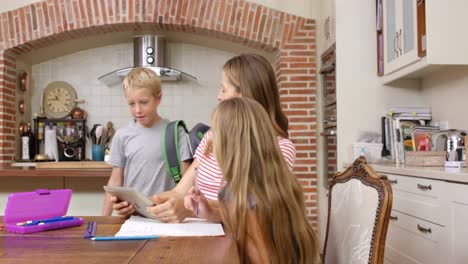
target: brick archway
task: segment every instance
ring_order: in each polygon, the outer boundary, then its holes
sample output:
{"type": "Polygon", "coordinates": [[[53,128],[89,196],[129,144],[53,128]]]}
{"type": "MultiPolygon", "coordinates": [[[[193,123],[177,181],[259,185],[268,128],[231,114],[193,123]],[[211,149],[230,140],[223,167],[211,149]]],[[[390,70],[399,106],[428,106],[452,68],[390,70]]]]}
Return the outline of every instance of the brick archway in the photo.
{"type": "Polygon", "coordinates": [[[276,53],[276,71],[283,107],[290,121],[290,136],[296,145],[297,153],[296,165],[294,171],[303,186],[305,192],[309,217],[313,224],[317,223],[317,186],[316,88],[316,66],[315,21],[296,16],[242,0],[68,0],[46,0],[0,14],[0,164],[12,161],[15,155],[15,118],[16,108],[15,101],[17,82],[16,57],[33,50],[51,46],[62,41],[105,33],[129,31],[157,32],[163,30],[194,33],[231,41],[262,50],[276,53]]]}

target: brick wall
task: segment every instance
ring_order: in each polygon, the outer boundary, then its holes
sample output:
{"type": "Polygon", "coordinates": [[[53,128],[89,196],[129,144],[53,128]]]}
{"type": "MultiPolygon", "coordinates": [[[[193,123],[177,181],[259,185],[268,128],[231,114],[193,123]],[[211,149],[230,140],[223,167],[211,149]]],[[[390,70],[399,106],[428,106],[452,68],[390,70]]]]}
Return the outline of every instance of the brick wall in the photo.
{"type": "Polygon", "coordinates": [[[308,214],[313,224],[317,223],[317,158],[316,71],[316,26],[314,21],[241,0],[79,0],[46,0],[0,14],[0,162],[10,162],[14,158],[15,128],[15,111],[16,71],[15,56],[44,47],[52,46],[62,41],[106,33],[127,31],[153,33],[163,30],[194,33],[215,38],[227,40],[270,52],[276,53],[276,71],[281,94],[281,101],[290,121],[290,136],[296,145],[297,159],[294,171],[304,188],[307,201],[308,214]]]}

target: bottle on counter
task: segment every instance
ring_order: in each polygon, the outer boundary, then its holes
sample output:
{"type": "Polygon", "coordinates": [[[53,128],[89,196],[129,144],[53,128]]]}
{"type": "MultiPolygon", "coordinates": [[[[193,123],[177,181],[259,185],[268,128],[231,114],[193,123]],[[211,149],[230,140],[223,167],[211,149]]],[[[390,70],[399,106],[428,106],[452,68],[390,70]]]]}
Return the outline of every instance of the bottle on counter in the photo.
{"type": "Polygon", "coordinates": [[[66,125],[65,132],[66,130],[66,136],[72,136],[73,133],[72,124],[71,122],[67,122],[66,125]]]}
{"type": "Polygon", "coordinates": [[[30,160],[34,159],[36,152],[36,144],[35,146],[36,139],[34,133],[32,132],[32,128],[30,123],[28,123],[27,128],[29,140],[29,154],[30,160]]]}
{"type": "Polygon", "coordinates": [[[21,159],[24,160],[31,160],[32,158],[35,154],[34,144],[34,140],[33,135],[31,131],[31,127],[30,123],[28,123],[26,128],[22,135],[21,136],[21,146],[22,154],[21,159]]]}
{"type": "Polygon", "coordinates": [[[29,142],[30,140],[28,136],[24,135],[21,138],[22,150],[22,154],[21,159],[24,160],[29,160],[29,142]]]}
{"type": "Polygon", "coordinates": [[[39,121],[37,135],[37,139],[38,141],[42,141],[44,138],[44,123],[40,122],[39,121]]]}

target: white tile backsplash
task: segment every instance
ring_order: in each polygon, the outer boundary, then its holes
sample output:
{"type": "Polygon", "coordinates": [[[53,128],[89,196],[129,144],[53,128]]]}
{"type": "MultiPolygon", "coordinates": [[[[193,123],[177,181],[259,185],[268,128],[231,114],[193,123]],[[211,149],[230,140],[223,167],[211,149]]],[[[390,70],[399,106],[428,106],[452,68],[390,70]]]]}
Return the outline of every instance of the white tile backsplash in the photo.
{"type": "MultiPolygon", "coordinates": [[[[106,124],[109,120],[114,123],[114,127],[118,128],[126,125],[130,119],[125,98],[120,85],[108,87],[98,81],[98,77],[102,75],[118,69],[133,66],[133,43],[129,42],[86,50],[46,61],[32,66],[32,111],[38,113],[39,109],[42,91],[46,88],[49,83],[56,81],[65,81],[71,84],[75,89],[79,99],[84,99],[86,103],[77,105],[88,112],[87,124],[90,128],[95,123],[106,124]]],[[[203,122],[209,124],[211,112],[216,105],[221,76],[221,68],[226,61],[237,54],[207,47],[184,43],[173,43],[169,42],[167,46],[167,52],[166,56],[167,66],[186,72],[197,77],[197,81],[186,78],[179,82],[163,82],[162,88],[163,92],[162,102],[159,108],[160,115],[171,120],[176,119],[184,119],[190,128],[198,122],[203,122]]],[[[86,157],[90,158],[90,146],[88,141],[86,157]]]]}

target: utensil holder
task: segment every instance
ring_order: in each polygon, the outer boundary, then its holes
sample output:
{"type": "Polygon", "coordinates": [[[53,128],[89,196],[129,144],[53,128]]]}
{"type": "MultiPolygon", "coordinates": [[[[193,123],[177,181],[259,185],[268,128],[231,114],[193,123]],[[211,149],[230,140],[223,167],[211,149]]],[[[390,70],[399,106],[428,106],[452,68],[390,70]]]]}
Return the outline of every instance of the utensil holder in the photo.
{"type": "Polygon", "coordinates": [[[102,145],[98,144],[94,144],[93,146],[92,144],[92,160],[97,161],[104,161],[104,147],[102,145]]]}

